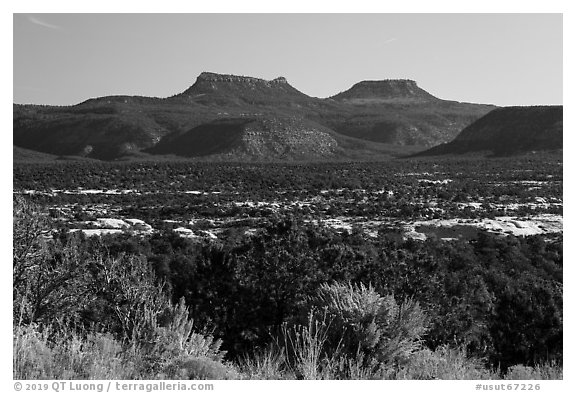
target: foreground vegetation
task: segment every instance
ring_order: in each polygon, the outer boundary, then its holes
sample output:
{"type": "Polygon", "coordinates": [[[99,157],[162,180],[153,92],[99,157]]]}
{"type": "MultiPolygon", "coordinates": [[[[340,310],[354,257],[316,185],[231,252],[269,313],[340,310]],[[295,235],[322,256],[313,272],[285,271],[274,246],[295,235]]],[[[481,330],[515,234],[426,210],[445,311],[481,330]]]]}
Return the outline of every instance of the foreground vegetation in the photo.
{"type": "Polygon", "coordinates": [[[245,378],[268,379],[562,379],[562,238],[499,236],[483,233],[476,240],[443,242],[432,239],[421,242],[390,237],[368,238],[359,233],[339,233],[329,228],[313,225],[288,215],[271,218],[264,230],[252,236],[230,239],[225,242],[193,241],[162,231],[146,237],[125,236],[88,238],[64,232],[51,235],[52,221],[44,211],[19,196],[14,201],[13,305],[14,369],[15,379],[238,379],[245,378]]]}

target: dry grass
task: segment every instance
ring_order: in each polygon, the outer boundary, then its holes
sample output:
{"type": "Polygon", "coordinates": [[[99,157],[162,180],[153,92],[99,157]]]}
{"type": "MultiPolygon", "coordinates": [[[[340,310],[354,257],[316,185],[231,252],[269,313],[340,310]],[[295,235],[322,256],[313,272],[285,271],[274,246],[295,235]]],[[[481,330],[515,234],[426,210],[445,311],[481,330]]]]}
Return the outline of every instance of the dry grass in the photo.
{"type": "Polygon", "coordinates": [[[552,363],[541,365],[537,365],[533,367],[520,365],[510,367],[504,377],[507,380],[563,380],[563,369],[559,364],[552,362],[552,363]]]}
{"type": "Polygon", "coordinates": [[[283,379],[394,379],[403,380],[426,379],[457,380],[560,380],[564,377],[561,365],[553,363],[531,367],[521,365],[513,366],[502,376],[496,371],[488,369],[477,359],[467,357],[464,350],[442,347],[434,351],[424,349],[414,352],[406,363],[395,367],[385,367],[360,355],[326,356],[322,350],[324,343],[324,328],[316,325],[300,326],[287,330],[287,334],[292,335],[285,342],[289,347],[274,345],[245,358],[235,368],[219,359],[211,359],[207,356],[213,349],[205,342],[198,348],[190,352],[198,354],[204,350],[204,355],[196,356],[190,353],[166,351],[159,356],[160,346],[151,351],[142,348],[123,345],[108,333],[88,333],[84,335],[70,331],[57,330],[51,326],[42,329],[36,325],[13,328],[14,339],[13,378],[23,380],[56,379],[236,379],[278,380],[283,379]],[[287,351],[294,355],[288,362],[287,351]]]}
{"type": "Polygon", "coordinates": [[[14,328],[14,356],[13,361],[14,379],[132,379],[138,377],[137,367],[119,343],[110,334],[89,333],[85,338],[76,333],[55,332],[51,327],[41,329],[36,325],[14,328]]]}
{"type": "Polygon", "coordinates": [[[285,350],[275,345],[271,345],[262,350],[258,350],[250,356],[245,356],[241,358],[238,364],[238,368],[240,372],[246,379],[263,380],[271,380],[296,379],[295,375],[286,362],[285,350]]]}
{"type": "Polygon", "coordinates": [[[400,367],[393,377],[394,379],[409,380],[428,380],[432,379],[447,380],[469,380],[474,379],[481,380],[498,379],[498,374],[488,369],[477,359],[469,358],[464,349],[460,348],[439,347],[434,351],[427,349],[423,349],[412,354],[408,362],[400,367]]]}
{"type": "MultiPolygon", "coordinates": [[[[210,336],[192,331],[193,323],[189,318],[186,306],[183,302],[172,308],[172,322],[166,326],[151,325],[153,317],[145,317],[141,322],[141,326],[151,326],[151,331],[141,335],[150,340],[121,341],[108,333],[103,333],[79,331],[70,325],[41,325],[34,324],[13,327],[13,379],[117,379],[121,380],[140,379],[222,379],[240,378],[234,369],[222,362],[224,353],[219,350],[221,343],[210,336]]],[[[144,316],[151,314],[146,312],[144,316]]]]}

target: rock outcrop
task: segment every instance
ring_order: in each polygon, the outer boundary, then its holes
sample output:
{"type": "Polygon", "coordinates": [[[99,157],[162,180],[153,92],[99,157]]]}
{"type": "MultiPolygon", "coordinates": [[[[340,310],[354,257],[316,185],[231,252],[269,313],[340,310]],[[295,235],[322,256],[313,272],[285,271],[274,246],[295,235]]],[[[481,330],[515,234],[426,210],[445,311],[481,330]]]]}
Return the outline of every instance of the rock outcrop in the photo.
{"type": "Polygon", "coordinates": [[[326,128],[305,119],[294,117],[273,117],[262,116],[251,118],[231,118],[218,120],[196,127],[185,133],[174,138],[168,138],[149,150],[152,154],[175,154],[188,157],[198,157],[211,156],[216,159],[236,159],[259,160],[293,160],[327,158],[334,158],[335,154],[342,150],[335,139],[326,128]]]}

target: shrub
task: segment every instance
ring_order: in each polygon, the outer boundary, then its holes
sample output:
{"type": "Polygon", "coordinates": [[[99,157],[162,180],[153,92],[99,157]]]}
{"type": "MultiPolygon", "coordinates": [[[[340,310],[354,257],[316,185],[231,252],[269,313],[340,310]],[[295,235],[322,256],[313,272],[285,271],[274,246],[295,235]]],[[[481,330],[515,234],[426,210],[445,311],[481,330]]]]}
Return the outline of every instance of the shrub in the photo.
{"type": "Polygon", "coordinates": [[[206,358],[198,358],[187,356],[182,356],[173,359],[166,366],[161,374],[159,375],[161,379],[176,379],[199,380],[217,380],[240,379],[240,376],[234,368],[218,361],[206,358]]]}
{"type": "MultiPolygon", "coordinates": [[[[308,311],[306,324],[283,324],[279,336],[276,340],[278,355],[273,356],[271,351],[257,359],[271,371],[264,376],[277,375],[284,370],[289,370],[296,378],[307,379],[360,379],[387,378],[392,375],[394,367],[408,360],[410,355],[420,347],[420,337],[425,331],[425,317],[418,304],[409,299],[398,305],[393,296],[382,297],[370,286],[334,283],[330,285],[324,284],[317,290],[316,295],[310,298],[306,305],[308,311]]],[[[249,375],[255,376],[259,374],[252,371],[256,363],[255,359],[247,363],[249,375]]]]}
{"type": "Polygon", "coordinates": [[[504,379],[509,380],[563,380],[563,372],[562,367],[558,364],[553,362],[548,364],[538,365],[533,367],[521,365],[516,365],[509,368],[504,376],[504,379]]]}
{"type": "Polygon", "coordinates": [[[296,325],[289,327],[284,323],[281,330],[281,345],[284,351],[289,366],[293,371],[297,378],[309,380],[327,379],[331,377],[333,369],[339,353],[339,344],[334,348],[326,347],[329,345],[328,340],[330,333],[330,324],[326,319],[326,314],[322,320],[317,319],[316,315],[310,312],[307,325],[296,325]]]}
{"type": "Polygon", "coordinates": [[[150,379],[159,378],[223,379],[238,378],[237,373],[230,367],[222,363],[224,353],[219,350],[221,343],[210,336],[192,331],[192,322],[188,317],[188,311],[182,300],[177,306],[171,306],[171,320],[166,326],[150,325],[152,318],[147,317],[147,321],[137,324],[150,326],[152,330],[148,333],[149,341],[142,340],[142,336],[136,341],[122,341],[111,334],[80,330],[70,324],[54,325],[44,325],[32,324],[25,326],[15,326],[13,333],[13,366],[15,379],[150,379]]]}
{"type": "Polygon", "coordinates": [[[77,238],[72,238],[69,242],[49,241],[50,229],[47,217],[40,208],[20,197],[15,197],[13,204],[13,318],[20,323],[42,322],[49,323],[63,315],[76,315],[84,306],[90,295],[87,290],[85,277],[86,272],[77,238]]]}
{"type": "Polygon", "coordinates": [[[272,344],[264,349],[257,350],[250,355],[246,355],[239,360],[238,365],[238,369],[247,379],[266,380],[297,379],[295,375],[286,363],[285,350],[277,345],[272,344]]]}
{"type": "Polygon", "coordinates": [[[124,379],[156,376],[173,369],[176,363],[197,364],[197,360],[210,365],[207,370],[214,370],[226,354],[220,350],[221,342],[205,331],[193,331],[193,323],[183,299],[178,305],[173,305],[163,285],[158,283],[145,257],[118,255],[111,258],[99,244],[89,250],[81,238],[75,236],[50,239],[46,237],[48,226],[39,210],[21,198],[16,198],[14,204],[14,265],[13,269],[14,289],[14,375],[21,378],[66,379],[124,379]]]}
{"type": "Polygon", "coordinates": [[[426,349],[419,350],[410,355],[408,361],[394,374],[394,379],[424,380],[435,379],[449,380],[492,379],[497,379],[497,374],[491,371],[484,366],[480,360],[468,357],[464,348],[450,348],[446,346],[442,346],[433,351],[426,349]]]}
{"type": "Polygon", "coordinates": [[[201,334],[193,331],[193,321],[189,317],[188,310],[182,298],[178,305],[170,307],[168,311],[170,321],[164,326],[160,326],[156,323],[150,335],[149,341],[135,343],[145,355],[148,368],[154,372],[173,376],[182,374],[179,370],[186,367],[178,366],[192,359],[204,359],[220,363],[226,353],[219,350],[221,344],[221,340],[214,340],[210,334],[201,334]]]}
{"type": "Polygon", "coordinates": [[[426,317],[417,303],[409,298],[398,305],[393,296],[381,296],[370,286],[335,283],[330,285],[323,284],[309,302],[317,318],[321,315],[330,322],[329,333],[326,339],[329,343],[328,350],[334,353],[340,350],[344,353],[351,356],[362,355],[367,362],[374,360],[379,364],[388,365],[404,362],[410,354],[420,347],[420,340],[426,329],[426,317]]]}
{"type": "Polygon", "coordinates": [[[89,332],[85,337],[74,332],[58,330],[53,326],[41,327],[37,325],[31,325],[24,327],[14,327],[13,354],[13,379],[131,379],[144,376],[140,376],[136,365],[120,343],[109,334],[89,332]]]}

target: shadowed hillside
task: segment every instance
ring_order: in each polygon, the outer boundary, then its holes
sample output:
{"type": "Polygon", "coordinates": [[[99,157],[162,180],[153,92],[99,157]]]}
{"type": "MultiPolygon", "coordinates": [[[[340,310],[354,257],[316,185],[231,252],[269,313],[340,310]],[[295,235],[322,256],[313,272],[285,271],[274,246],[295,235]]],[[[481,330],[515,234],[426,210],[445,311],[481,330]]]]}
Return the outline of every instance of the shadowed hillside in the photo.
{"type": "Polygon", "coordinates": [[[451,142],[432,148],[417,155],[463,154],[464,153],[485,151],[497,155],[507,155],[533,151],[563,149],[563,106],[535,106],[533,107],[509,107],[496,109],[467,127],[451,142]]]}

